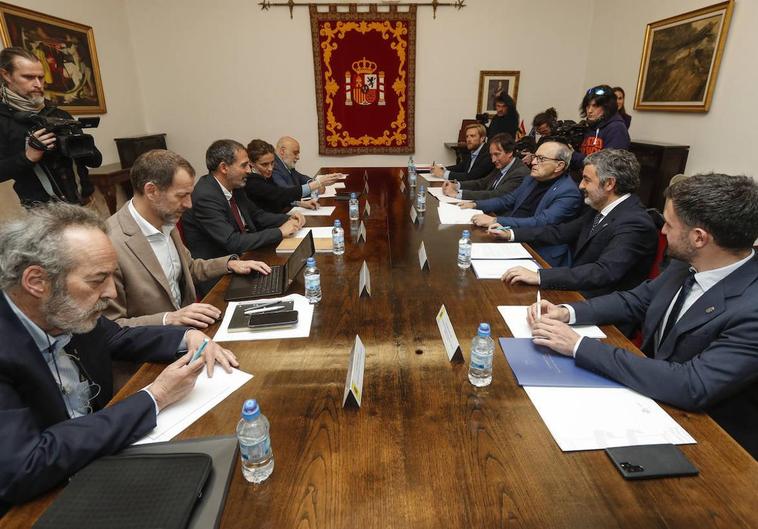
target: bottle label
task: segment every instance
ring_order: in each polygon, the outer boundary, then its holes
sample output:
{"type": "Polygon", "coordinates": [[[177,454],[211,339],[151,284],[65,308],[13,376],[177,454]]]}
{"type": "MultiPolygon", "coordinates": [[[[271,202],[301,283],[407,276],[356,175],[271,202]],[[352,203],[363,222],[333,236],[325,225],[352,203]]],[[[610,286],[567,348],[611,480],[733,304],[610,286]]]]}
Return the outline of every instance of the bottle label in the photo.
{"type": "Polygon", "coordinates": [[[306,290],[315,290],[320,288],[320,277],[317,275],[309,275],[304,277],[304,281],[306,290]]]}
{"type": "Polygon", "coordinates": [[[470,257],[471,253],[471,246],[466,244],[466,245],[461,244],[463,245],[459,245],[458,254],[459,261],[460,260],[464,260],[468,261],[470,257]]]}
{"type": "Polygon", "coordinates": [[[340,246],[344,245],[344,235],[342,234],[337,234],[333,235],[333,245],[336,246],[340,246]]]}
{"type": "Polygon", "coordinates": [[[246,444],[240,443],[240,451],[242,460],[248,462],[255,462],[264,460],[271,455],[271,450],[270,437],[266,436],[261,442],[254,444],[246,444]]]}
{"type": "Polygon", "coordinates": [[[480,354],[473,350],[471,354],[470,367],[481,370],[488,370],[492,368],[493,356],[492,354],[480,354]]]}

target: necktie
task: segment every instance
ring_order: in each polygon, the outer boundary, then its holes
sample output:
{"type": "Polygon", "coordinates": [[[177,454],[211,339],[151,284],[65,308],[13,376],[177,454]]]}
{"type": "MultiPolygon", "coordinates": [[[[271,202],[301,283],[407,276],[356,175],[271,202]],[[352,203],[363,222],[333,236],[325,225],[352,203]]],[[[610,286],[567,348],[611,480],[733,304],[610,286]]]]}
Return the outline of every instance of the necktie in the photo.
{"type": "Polygon", "coordinates": [[[476,154],[472,152],[471,154],[470,163],[468,168],[467,173],[470,172],[474,164],[477,157],[477,155],[476,154]]]}
{"type": "Polygon", "coordinates": [[[666,337],[677,321],[684,302],[691,290],[695,282],[694,272],[692,270],[685,278],[678,296],[675,301],[660,337],[659,344],[663,343],[666,337]]]}
{"type": "Polygon", "coordinates": [[[604,217],[605,216],[601,213],[597,213],[593,220],[592,227],[590,233],[590,235],[594,234],[597,228],[604,217]]]}
{"type": "Polygon", "coordinates": [[[501,171],[501,175],[494,181],[492,185],[491,190],[495,190],[500,181],[502,180],[505,175],[505,173],[501,171]]]}
{"type": "Polygon", "coordinates": [[[234,196],[232,196],[229,201],[231,211],[234,218],[241,233],[245,231],[244,224],[239,211],[236,200],[234,196]]]}

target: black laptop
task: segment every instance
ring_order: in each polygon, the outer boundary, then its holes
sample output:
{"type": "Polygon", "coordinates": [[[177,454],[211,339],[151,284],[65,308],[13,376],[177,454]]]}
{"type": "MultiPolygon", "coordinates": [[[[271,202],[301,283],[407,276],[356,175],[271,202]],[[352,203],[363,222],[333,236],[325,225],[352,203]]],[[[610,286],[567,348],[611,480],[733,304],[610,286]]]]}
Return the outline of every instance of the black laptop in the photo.
{"type": "Polygon", "coordinates": [[[307,258],[313,256],[315,252],[314,240],[310,230],[307,235],[295,249],[284,265],[278,265],[272,266],[271,274],[265,275],[258,272],[253,272],[248,275],[234,275],[225,294],[225,301],[236,301],[283,295],[305,265],[307,258]]]}

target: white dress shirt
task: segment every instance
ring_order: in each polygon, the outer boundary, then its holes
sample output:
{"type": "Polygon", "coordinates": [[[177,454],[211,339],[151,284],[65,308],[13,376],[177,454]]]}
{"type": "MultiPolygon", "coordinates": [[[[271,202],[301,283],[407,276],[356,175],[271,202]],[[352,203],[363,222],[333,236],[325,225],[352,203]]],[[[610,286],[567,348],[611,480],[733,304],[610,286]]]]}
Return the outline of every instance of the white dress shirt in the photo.
{"type": "Polygon", "coordinates": [[[161,230],[157,229],[139,214],[131,199],[127,206],[130,213],[139,227],[141,231],[148,241],[168,281],[172,297],[176,307],[181,307],[182,296],[180,285],[180,281],[182,274],[182,270],[180,258],[176,247],[170,235],[175,226],[171,224],[162,226],[161,230]]]}
{"type": "MultiPolygon", "coordinates": [[[[230,202],[233,196],[232,192],[225,188],[225,187],[218,179],[214,177],[221,189],[227,201],[230,202]]],[[[240,218],[243,224],[243,225],[247,225],[246,224],[245,220],[241,213],[237,205],[237,210],[240,218]]],[[[230,206],[231,209],[231,203],[230,206]]]]}

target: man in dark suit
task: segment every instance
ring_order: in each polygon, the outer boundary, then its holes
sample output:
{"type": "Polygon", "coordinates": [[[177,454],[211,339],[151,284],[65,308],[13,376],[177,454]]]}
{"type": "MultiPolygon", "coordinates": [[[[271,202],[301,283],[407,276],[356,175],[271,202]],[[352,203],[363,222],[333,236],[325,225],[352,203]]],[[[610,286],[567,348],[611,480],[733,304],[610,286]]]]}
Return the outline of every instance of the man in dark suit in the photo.
{"type": "Polygon", "coordinates": [[[486,129],[480,122],[466,126],[465,135],[466,146],[468,150],[459,163],[446,168],[440,165],[434,165],[431,169],[431,174],[437,177],[461,182],[469,180],[476,180],[484,177],[490,174],[494,168],[493,163],[488,155],[486,129]]]}
{"type": "Polygon", "coordinates": [[[758,456],[758,284],[758,260],[752,246],[758,235],[758,184],[748,177],[707,174],[681,180],[667,189],[663,232],[667,237],[669,253],[675,260],[662,275],[627,292],[618,292],[579,303],[557,306],[543,300],[541,321],[535,321],[537,306],[531,306],[529,318],[535,342],[567,356],[574,356],[577,365],[621,382],[637,392],[687,410],[706,411],[729,433],[754,456],[758,456]],[[580,338],[567,324],[616,324],[625,322],[642,323],[644,357],[593,339],[580,338]]]}
{"type": "MultiPolygon", "coordinates": [[[[538,227],[565,222],[574,219],[582,206],[582,195],[567,170],[571,155],[571,148],[566,144],[554,141],[546,141],[539,147],[532,162],[531,172],[514,191],[495,198],[462,203],[460,207],[464,209],[478,208],[486,212],[494,212],[497,217],[486,214],[473,215],[472,222],[477,226],[490,228],[490,233],[498,233],[502,228],[525,227],[538,227]]],[[[539,246],[534,247],[551,266],[558,266],[568,259],[569,246],[565,244],[539,246]]]]}
{"type": "Polygon", "coordinates": [[[0,226],[0,336],[4,337],[0,346],[0,515],[11,505],[24,502],[50,489],[98,457],[115,453],[149,433],[156,425],[156,416],[161,410],[189,394],[205,364],[211,374],[214,361],[220,362],[226,370],[237,363],[233,354],[210,341],[202,354],[206,360],[187,364],[206,336],[199,331],[178,327],[156,327],[122,328],[100,315],[116,293],[113,276],[118,262],[101,220],[91,211],[61,202],[33,208],[25,218],[0,226]],[[105,409],[112,396],[111,359],[172,362],[148,387],[105,409]]]}
{"type": "Polygon", "coordinates": [[[514,154],[515,142],[509,134],[502,133],[493,137],[488,144],[488,151],[494,169],[487,175],[477,179],[470,179],[462,182],[450,181],[443,183],[443,193],[448,196],[466,200],[482,200],[502,196],[515,190],[530,173],[530,169],[524,165],[520,158],[514,154]]]}
{"type": "Polygon", "coordinates": [[[302,197],[306,198],[311,196],[311,189],[308,188],[308,184],[314,180],[322,187],[334,184],[341,177],[341,173],[333,173],[316,176],[312,178],[305,175],[297,171],[295,167],[300,157],[300,143],[295,139],[288,136],[284,136],[277,141],[276,148],[276,157],[274,161],[274,165],[272,177],[274,183],[281,187],[300,186],[302,190],[302,197]]]}
{"type": "Polygon", "coordinates": [[[290,237],[305,224],[304,217],[299,212],[291,215],[270,213],[259,208],[249,200],[244,191],[245,182],[251,169],[248,155],[243,145],[233,140],[218,140],[209,147],[206,154],[206,163],[210,173],[200,178],[192,194],[193,207],[182,215],[184,235],[188,247],[195,258],[210,259],[230,254],[241,254],[245,251],[280,242],[283,237],[290,237]]]}
{"type": "Polygon", "coordinates": [[[587,298],[605,294],[618,290],[630,290],[646,279],[657,248],[658,235],[654,223],[634,192],[639,186],[639,163],[632,153],[623,150],[607,149],[588,156],[584,161],[583,177],[579,187],[589,208],[584,214],[572,221],[535,228],[514,228],[497,232],[498,236],[508,240],[546,245],[567,244],[571,247],[570,266],[550,268],[535,272],[519,266],[509,269],[502,277],[504,282],[538,285],[545,289],[558,290],[578,290],[587,298]]]}

